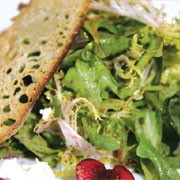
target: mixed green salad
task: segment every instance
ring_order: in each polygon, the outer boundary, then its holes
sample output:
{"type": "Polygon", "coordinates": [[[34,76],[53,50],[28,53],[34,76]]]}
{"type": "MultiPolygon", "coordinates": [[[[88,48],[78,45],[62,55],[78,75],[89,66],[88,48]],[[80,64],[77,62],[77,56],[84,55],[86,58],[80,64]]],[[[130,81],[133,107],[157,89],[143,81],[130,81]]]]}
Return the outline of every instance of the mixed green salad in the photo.
{"type": "Polygon", "coordinates": [[[175,180],[180,179],[177,169],[180,168],[180,51],[180,28],[176,22],[169,24],[163,21],[160,27],[153,27],[131,18],[119,16],[111,13],[93,10],[89,12],[88,17],[75,43],[72,47],[63,61],[60,68],[54,76],[49,82],[36,104],[32,112],[22,128],[11,138],[1,144],[0,153],[0,157],[18,156],[25,157],[38,157],[40,160],[47,161],[51,167],[56,167],[58,162],[60,165],[59,171],[55,172],[57,176],[66,176],[72,174],[78,162],[82,159],[88,157],[111,163],[124,165],[128,167],[132,167],[137,172],[144,175],[147,180],[171,179],[175,180]]]}

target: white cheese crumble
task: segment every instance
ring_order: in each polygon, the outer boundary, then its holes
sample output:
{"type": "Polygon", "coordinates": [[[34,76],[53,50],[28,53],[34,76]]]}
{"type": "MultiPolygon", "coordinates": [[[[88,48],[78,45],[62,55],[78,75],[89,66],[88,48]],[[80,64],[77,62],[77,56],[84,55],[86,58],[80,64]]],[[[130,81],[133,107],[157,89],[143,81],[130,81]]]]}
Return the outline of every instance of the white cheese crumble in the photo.
{"type": "Polygon", "coordinates": [[[48,117],[49,119],[51,112],[52,114],[52,109],[49,107],[50,108],[40,109],[40,111],[39,111],[42,116],[43,121],[44,120],[48,120],[48,117]]]}
{"type": "Polygon", "coordinates": [[[50,180],[55,180],[55,176],[53,172],[46,162],[39,162],[37,159],[35,163],[26,163],[28,162],[23,160],[19,161],[17,158],[13,158],[11,159],[1,159],[0,162],[0,178],[2,178],[10,180],[50,180]]]}

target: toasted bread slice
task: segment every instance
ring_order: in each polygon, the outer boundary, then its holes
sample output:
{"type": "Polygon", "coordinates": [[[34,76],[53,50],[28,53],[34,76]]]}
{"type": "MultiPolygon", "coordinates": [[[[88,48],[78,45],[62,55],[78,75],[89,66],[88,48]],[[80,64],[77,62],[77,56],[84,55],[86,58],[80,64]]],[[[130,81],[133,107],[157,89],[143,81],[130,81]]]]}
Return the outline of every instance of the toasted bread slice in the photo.
{"type": "Polygon", "coordinates": [[[52,76],[54,74],[71,45],[84,21],[84,16],[88,9],[88,0],[32,0],[29,5],[23,7],[19,15],[15,19],[14,25],[0,35],[0,143],[16,133],[23,124],[30,112],[34,104],[48,81],[52,76]]]}

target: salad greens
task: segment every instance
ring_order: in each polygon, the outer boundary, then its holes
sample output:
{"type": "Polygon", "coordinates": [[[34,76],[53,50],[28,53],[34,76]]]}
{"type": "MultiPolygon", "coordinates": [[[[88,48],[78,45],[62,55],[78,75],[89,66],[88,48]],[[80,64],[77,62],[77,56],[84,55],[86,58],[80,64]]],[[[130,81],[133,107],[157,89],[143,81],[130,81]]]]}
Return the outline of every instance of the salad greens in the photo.
{"type": "Polygon", "coordinates": [[[49,82],[34,108],[31,114],[23,126],[16,135],[1,144],[0,157],[14,156],[37,157],[55,167],[58,162],[66,166],[65,170],[61,169],[56,174],[62,176],[72,173],[77,163],[82,159],[88,157],[95,158],[107,162],[119,163],[133,168],[139,173],[144,175],[146,179],[150,180],[159,179],[165,180],[173,179],[175,180],[180,179],[177,169],[180,168],[180,152],[179,148],[180,126],[180,28],[174,24],[171,25],[164,23],[161,29],[154,28],[127,17],[117,17],[107,13],[101,13],[95,12],[85,23],[76,42],[72,47],[62,63],[60,68],[55,75],[49,82]],[[45,117],[45,111],[50,113],[45,117]]]}

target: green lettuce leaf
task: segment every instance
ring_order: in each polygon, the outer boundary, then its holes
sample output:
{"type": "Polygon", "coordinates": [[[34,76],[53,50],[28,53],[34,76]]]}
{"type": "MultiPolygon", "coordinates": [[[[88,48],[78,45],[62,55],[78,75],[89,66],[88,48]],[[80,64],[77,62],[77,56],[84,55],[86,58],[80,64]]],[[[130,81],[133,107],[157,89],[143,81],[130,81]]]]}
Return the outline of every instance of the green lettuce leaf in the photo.
{"type": "Polygon", "coordinates": [[[118,95],[118,84],[114,79],[109,70],[104,64],[102,61],[98,60],[91,64],[78,60],[77,59],[75,66],[75,67],[70,68],[66,74],[65,77],[63,81],[63,86],[71,89],[75,92],[77,97],[81,97],[79,96],[85,97],[95,104],[99,108],[103,99],[107,99],[109,96],[109,91],[111,91],[115,94],[118,95]]]}
{"type": "Polygon", "coordinates": [[[175,180],[180,178],[180,176],[176,169],[172,167],[168,161],[168,159],[159,153],[151,144],[147,139],[142,136],[140,138],[140,143],[138,147],[137,148],[137,155],[142,158],[146,158],[150,159],[153,163],[159,174],[159,179],[165,180],[169,180],[170,179],[175,180]]]}
{"type": "Polygon", "coordinates": [[[90,141],[96,148],[106,150],[118,150],[120,148],[120,144],[121,144],[119,140],[115,138],[113,138],[110,134],[108,135],[99,134],[97,131],[97,126],[95,124],[91,123],[91,125],[88,125],[87,120],[85,119],[83,119],[83,126],[85,131],[88,136],[88,137],[90,140],[90,141]]]}
{"type": "Polygon", "coordinates": [[[156,150],[160,152],[158,153],[163,153],[164,155],[168,155],[169,153],[169,148],[166,144],[162,143],[162,136],[163,120],[161,116],[161,115],[160,111],[153,111],[151,107],[147,107],[149,108],[143,109],[144,117],[139,119],[140,120],[136,121],[136,134],[138,138],[142,136],[147,139],[156,150]]]}
{"type": "Polygon", "coordinates": [[[180,101],[179,97],[175,97],[171,99],[170,100],[168,108],[171,119],[173,123],[173,124],[177,130],[177,131],[180,136],[180,101]]]}
{"type": "MultiPolygon", "coordinates": [[[[58,148],[54,149],[49,146],[49,142],[47,141],[42,137],[41,137],[38,135],[33,131],[34,129],[35,121],[37,124],[37,117],[31,115],[26,121],[24,125],[18,132],[14,137],[20,141],[25,147],[40,158],[41,160],[46,161],[48,162],[51,167],[55,166],[56,162],[57,164],[56,158],[57,154],[59,151],[59,149],[62,145],[62,143],[60,144],[58,148]]],[[[56,137],[58,142],[59,138],[56,137]]]]}

